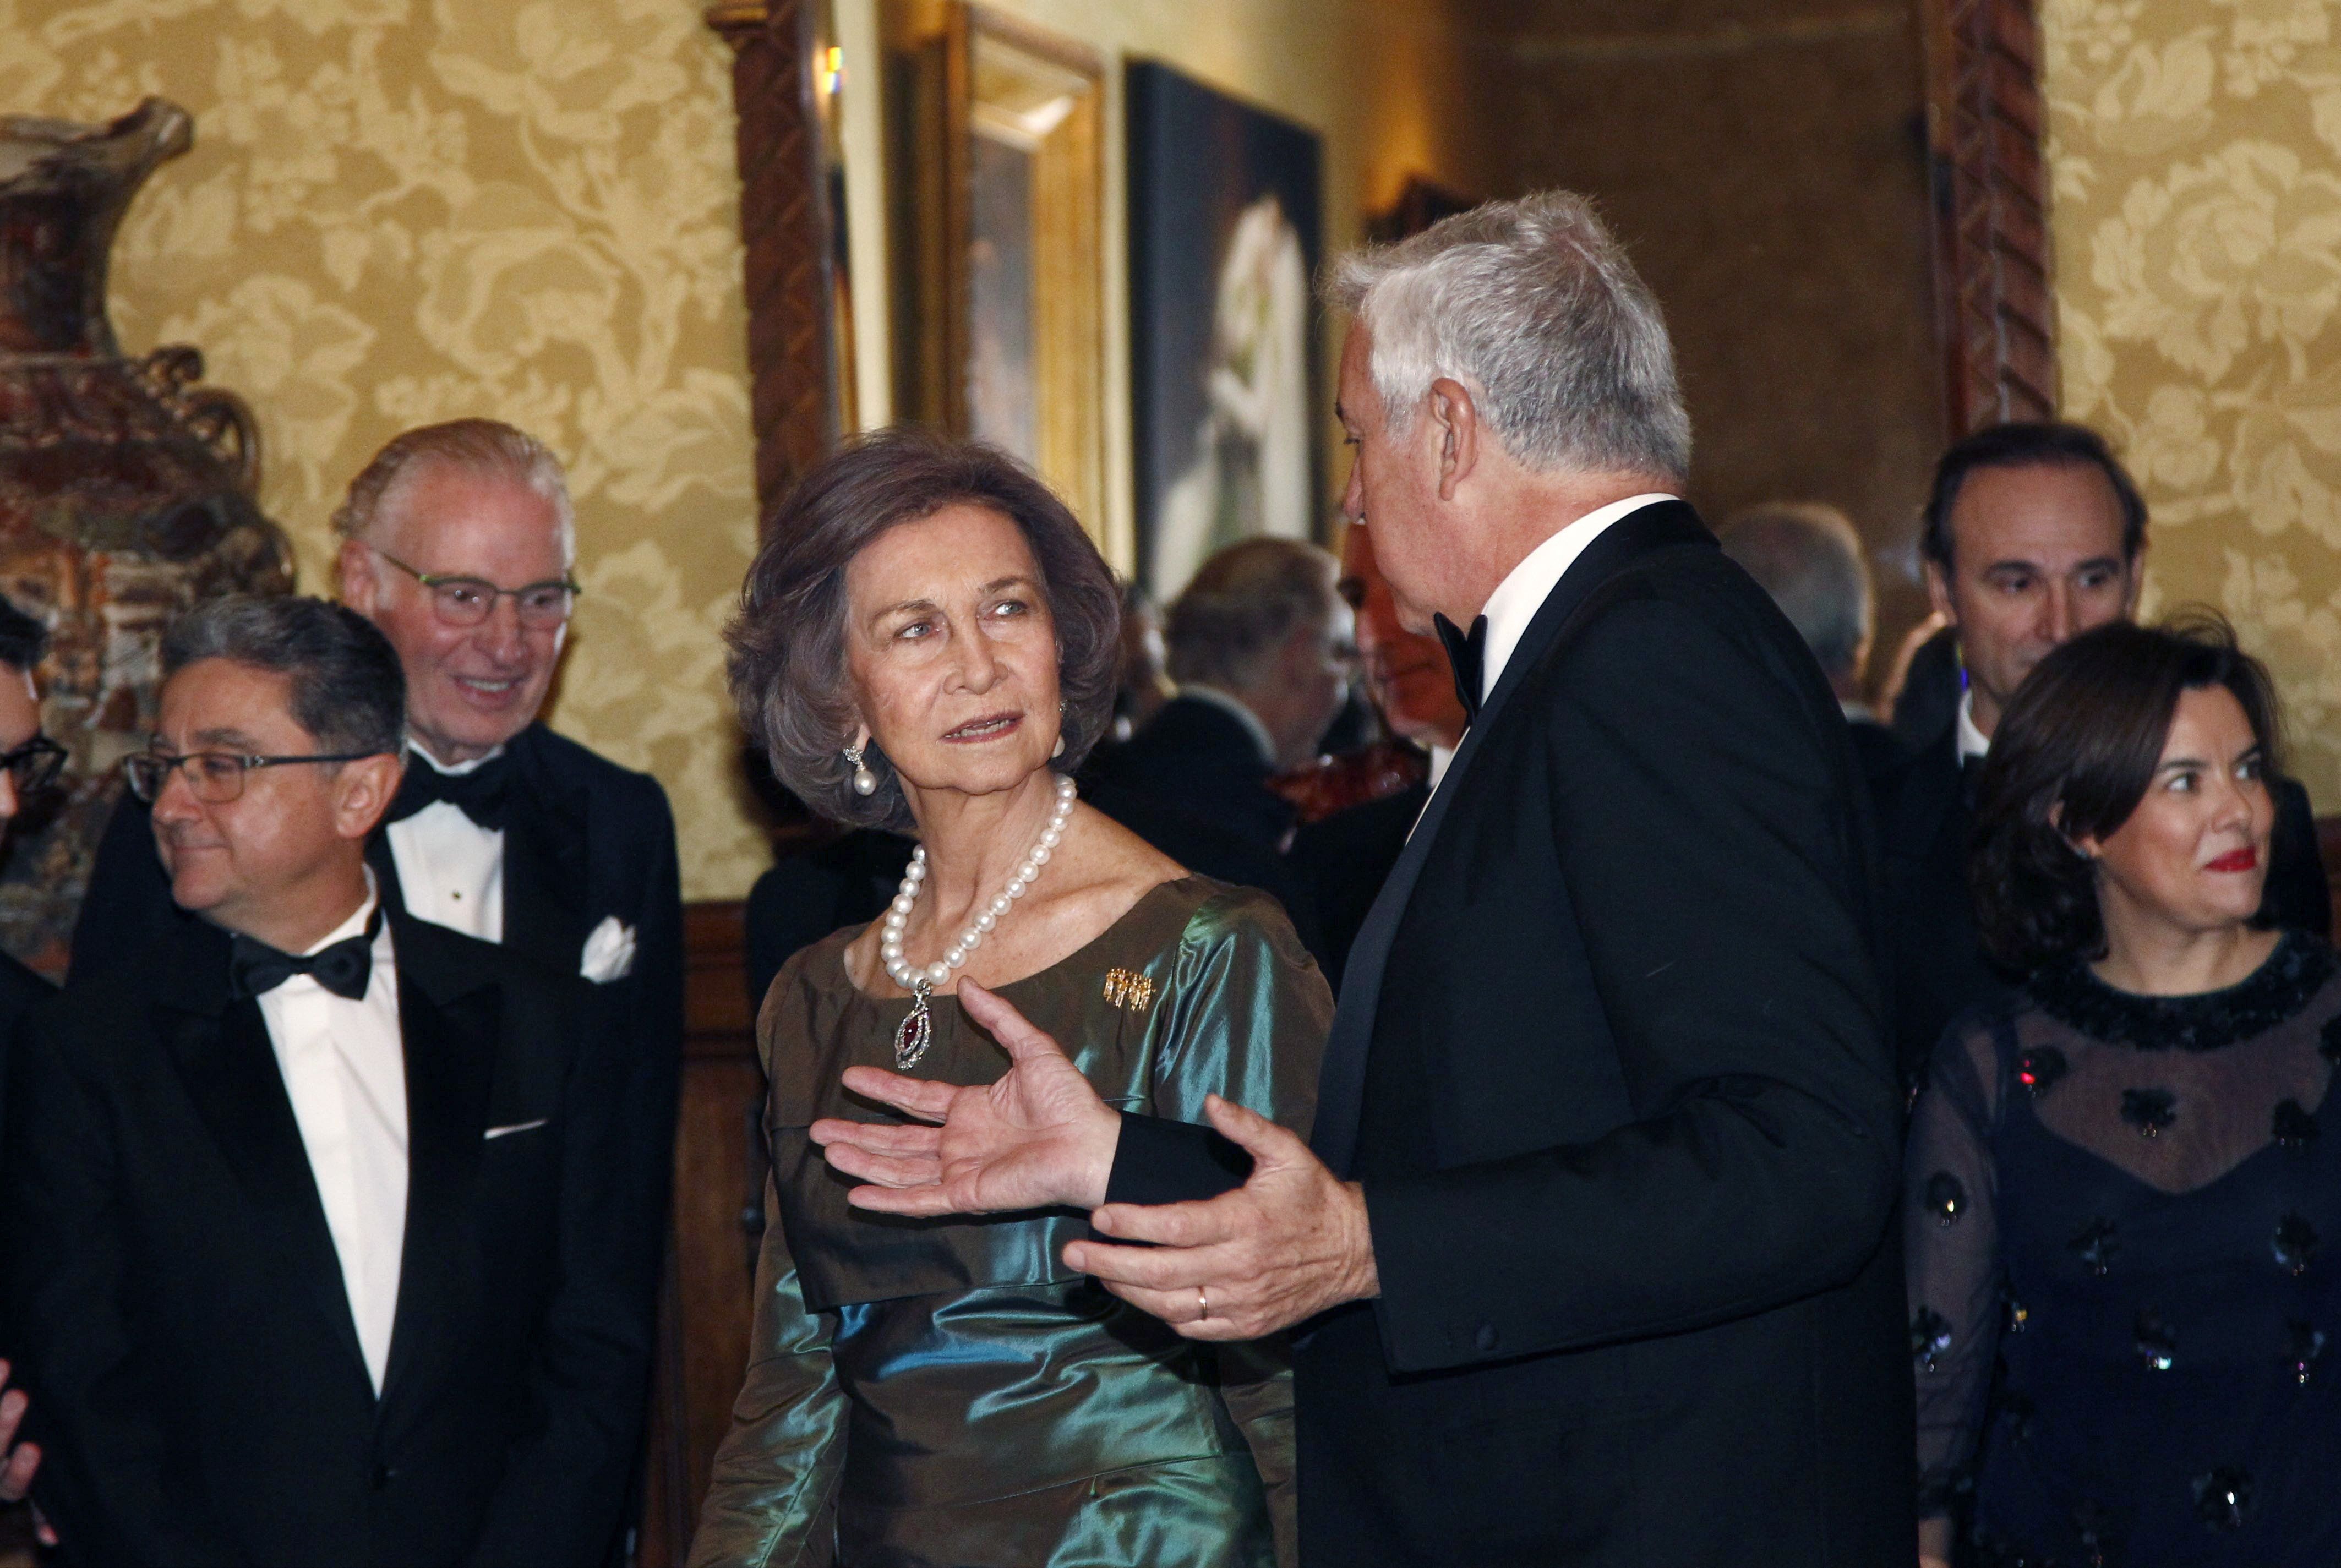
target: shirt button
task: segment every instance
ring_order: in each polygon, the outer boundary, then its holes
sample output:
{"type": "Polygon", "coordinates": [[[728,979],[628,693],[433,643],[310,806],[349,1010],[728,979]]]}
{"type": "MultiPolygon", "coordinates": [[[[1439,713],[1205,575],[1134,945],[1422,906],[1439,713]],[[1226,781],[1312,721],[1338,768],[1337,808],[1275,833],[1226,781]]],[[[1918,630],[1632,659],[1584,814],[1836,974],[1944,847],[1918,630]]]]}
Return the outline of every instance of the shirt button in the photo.
{"type": "Polygon", "coordinates": [[[1477,1327],[1474,1338],[1477,1348],[1483,1352],[1495,1351],[1499,1342],[1499,1335],[1496,1327],[1489,1324],[1482,1324],[1477,1327]]]}

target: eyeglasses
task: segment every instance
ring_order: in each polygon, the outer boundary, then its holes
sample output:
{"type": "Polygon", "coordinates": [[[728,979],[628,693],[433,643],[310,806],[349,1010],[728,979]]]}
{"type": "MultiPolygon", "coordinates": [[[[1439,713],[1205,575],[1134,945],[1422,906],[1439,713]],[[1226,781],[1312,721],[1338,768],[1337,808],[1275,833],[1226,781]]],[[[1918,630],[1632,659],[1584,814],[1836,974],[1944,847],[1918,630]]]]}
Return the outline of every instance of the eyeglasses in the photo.
{"type": "Polygon", "coordinates": [[[67,749],[45,734],[37,733],[13,749],[0,753],[0,766],[11,773],[14,789],[21,796],[37,795],[55,782],[69,755],[67,749]]]}
{"type": "Polygon", "coordinates": [[[435,614],[443,624],[458,628],[476,627],[488,620],[499,598],[513,597],[521,626],[544,631],[562,628],[569,619],[583,586],[567,577],[505,590],[477,577],[426,573],[374,547],[370,547],[385,561],[407,573],[431,593],[435,614]]]}
{"type": "Polygon", "coordinates": [[[124,757],[122,766],[130,789],[141,801],[153,802],[160,796],[173,770],[183,770],[191,792],[198,801],[215,804],[235,800],[244,791],[247,773],[252,769],[293,764],[348,762],[386,753],[376,751],[272,756],[246,755],[208,751],[177,755],[151,750],[124,757]]]}

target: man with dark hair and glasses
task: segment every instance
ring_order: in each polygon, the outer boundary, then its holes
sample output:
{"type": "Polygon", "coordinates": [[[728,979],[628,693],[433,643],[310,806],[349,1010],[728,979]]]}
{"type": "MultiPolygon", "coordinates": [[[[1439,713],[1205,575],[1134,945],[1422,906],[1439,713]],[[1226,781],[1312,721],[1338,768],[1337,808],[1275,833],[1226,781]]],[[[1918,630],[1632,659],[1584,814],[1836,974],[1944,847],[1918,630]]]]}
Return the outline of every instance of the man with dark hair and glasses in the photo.
{"type": "Polygon", "coordinates": [[[585,978],[417,918],[385,897],[366,847],[403,783],[407,703],[400,657],[378,629],[351,609],[304,598],[227,598],[196,607],[168,633],[158,722],[149,749],[125,763],[184,921],[149,924],[141,941],[84,958],[64,996],[37,1008],[18,1041],[5,1180],[6,1315],[45,1460],[34,1491],[79,1563],[275,1565],[334,1563],[600,1565],[619,1535],[643,1402],[654,1306],[662,1179],[621,1156],[634,1056],[585,978]]]}

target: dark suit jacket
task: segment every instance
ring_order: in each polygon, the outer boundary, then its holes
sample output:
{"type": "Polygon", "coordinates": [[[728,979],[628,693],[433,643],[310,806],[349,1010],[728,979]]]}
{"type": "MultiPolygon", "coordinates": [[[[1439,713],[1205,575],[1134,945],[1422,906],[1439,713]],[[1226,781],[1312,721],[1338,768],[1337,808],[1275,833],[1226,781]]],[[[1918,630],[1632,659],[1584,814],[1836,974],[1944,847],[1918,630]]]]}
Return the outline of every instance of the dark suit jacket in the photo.
{"type": "Polygon", "coordinates": [[[1348,955],[1430,792],[1427,782],[1338,812],[1299,829],[1290,858],[1295,872],[1307,888],[1323,937],[1319,958],[1330,983],[1339,987],[1348,955]]]}
{"type": "Polygon", "coordinates": [[[1101,755],[1091,772],[1103,781],[1204,820],[1271,854],[1280,854],[1299,816],[1295,808],[1266,787],[1273,767],[1238,718],[1209,700],[1182,696],[1168,701],[1144,729],[1129,741],[1101,755]]]}
{"type": "MultiPolygon", "coordinates": [[[[0,953],[0,1130],[5,1127],[5,1093],[9,1045],[20,1025],[36,1004],[55,992],[55,987],[44,978],[6,953],[0,953]]],[[[0,1358],[7,1355],[5,1342],[0,1342],[0,1358]]]]}
{"type": "MultiPolygon", "coordinates": [[[[1916,1085],[1945,1029],[1964,1012],[2001,1000],[2019,978],[1998,968],[1986,955],[1976,921],[1966,867],[1973,819],[1957,753],[1955,728],[1948,725],[1929,741],[1872,775],[1882,836],[1898,1064],[1906,1083],[1916,1085]]],[[[2276,809],[2263,911],[2281,924],[2327,938],[2331,928],[2331,904],[2307,792],[2296,781],[2277,776],[2270,780],[2276,809]]]]}
{"type": "Polygon", "coordinates": [[[97,964],[35,1016],[15,1053],[5,1195],[7,1290],[20,1374],[33,1399],[25,1433],[46,1450],[35,1495],[56,1523],[74,1568],[599,1564],[620,1527],[649,1367],[663,1188],[625,1156],[621,1086],[633,1067],[582,979],[543,973],[502,948],[393,914],[409,1111],[409,1191],[399,1299],[384,1387],[377,1401],[361,1356],[330,1232],[258,1003],[230,999],[226,935],[199,921],[174,927],[144,950],[97,964]]]}
{"type": "MultiPolygon", "coordinates": [[[[1838,708],[1795,631],[1680,502],[1645,507],[1596,540],[1545,601],[1409,843],[1351,953],[1321,1082],[1315,1146],[1336,1172],[1362,1181],[1382,1294],[1319,1318],[1295,1348],[1302,1553],[1315,1564],[1890,1564],[1914,1559],[1912,1415],[1900,1260],[1888,1226],[1898,1186],[1900,1114],[1872,942],[1866,799],[1838,708]]],[[[1112,1196],[1142,1186],[1212,1190],[1191,1132],[1127,1117],[1112,1196]]]]}

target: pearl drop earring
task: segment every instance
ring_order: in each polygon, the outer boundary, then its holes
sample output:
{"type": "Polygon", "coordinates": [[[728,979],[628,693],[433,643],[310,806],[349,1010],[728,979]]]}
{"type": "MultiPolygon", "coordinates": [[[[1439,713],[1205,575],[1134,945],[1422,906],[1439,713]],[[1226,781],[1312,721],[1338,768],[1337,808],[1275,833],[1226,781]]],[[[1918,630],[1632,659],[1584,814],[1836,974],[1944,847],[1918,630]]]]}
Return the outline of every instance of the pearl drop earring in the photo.
{"type": "Polygon", "coordinates": [[[843,748],[843,756],[852,765],[852,786],[857,795],[867,797],[873,795],[878,788],[878,779],[863,761],[863,745],[853,745],[843,748]]]}

